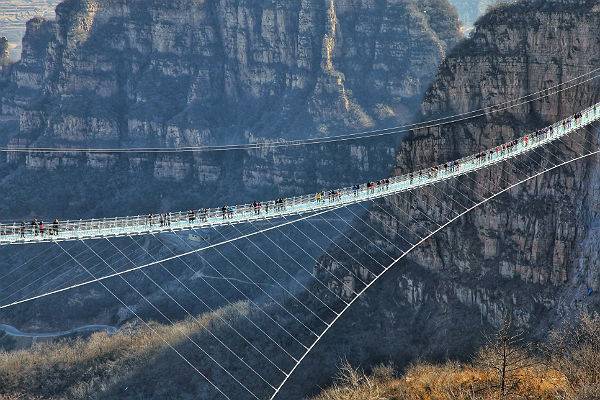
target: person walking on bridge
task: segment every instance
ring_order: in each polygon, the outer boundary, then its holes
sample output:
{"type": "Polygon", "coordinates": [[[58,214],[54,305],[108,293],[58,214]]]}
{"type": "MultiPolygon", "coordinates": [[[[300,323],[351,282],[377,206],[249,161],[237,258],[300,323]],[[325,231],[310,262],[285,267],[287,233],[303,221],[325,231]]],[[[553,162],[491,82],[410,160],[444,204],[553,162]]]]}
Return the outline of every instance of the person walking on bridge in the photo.
{"type": "Polygon", "coordinates": [[[25,235],[25,229],[26,231],[25,222],[23,221],[21,222],[20,231],[20,237],[24,239],[25,235]]]}
{"type": "Polygon", "coordinates": [[[254,214],[256,215],[260,215],[260,211],[261,207],[260,202],[256,201],[254,201],[252,205],[254,210],[254,214]]]}
{"type": "Polygon", "coordinates": [[[59,223],[58,219],[55,219],[53,223],[52,229],[53,233],[53,234],[57,236],[59,233],[59,223]]]}

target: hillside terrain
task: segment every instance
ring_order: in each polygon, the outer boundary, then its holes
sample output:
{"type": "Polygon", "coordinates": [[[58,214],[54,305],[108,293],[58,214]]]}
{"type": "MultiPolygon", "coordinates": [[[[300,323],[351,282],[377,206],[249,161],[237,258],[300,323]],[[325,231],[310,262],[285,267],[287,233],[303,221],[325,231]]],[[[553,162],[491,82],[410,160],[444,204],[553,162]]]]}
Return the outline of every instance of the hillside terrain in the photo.
{"type": "MultiPolygon", "coordinates": [[[[343,362],[334,384],[312,400],[363,400],[367,399],[448,400],[532,399],[541,400],[594,400],[600,395],[600,372],[597,368],[600,356],[600,316],[586,314],[568,326],[553,332],[548,343],[536,349],[519,340],[509,339],[520,333],[511,329],[509,335],[496,332],[490,335],[490,341],[468,362],[461,363],[449,361],[438,364],[419,362],[411,365],[400,375],[389,365],[375,365],[368,374],[343,362]]],[[[185,398],[199,392],[198,381],[188,368],[179,368],[172,352],[166,350],[165,342],[183,352],[196,353],[183,343],[184,333],[202,339],[200,324],[215,324],[216,315],[203,315],[198,323],[185,321],[169,327],[156,324],[147,327],[131,325],[111,337],[103,333],[95,334],[87,340],[62,341],[54,344],[42,344],[32,349],[10,353],[0,353],[0,394],[9,399],[24,397],[28,399],[78,399],[143,398],[149,400],[166,398],[177,393],[178,398],[185,398]]],[[[229,320],[249,312],[244,303],[221,313],[229,320]]],[[[189,360],[198,361],[193,354],[189,360]]]]}
{"type": "Polygon", "coordinates": [[[527,352],[523,357],[515,357],[524,349],[517,347],[506,347],[508,357],[501,357],[501,352],[495,353],[497,343],[489,343],[470,363],[453,363],[435,364],[415,363],[399,376],[391,366],[382,365],[375,367],[369,375],[346,364],[342,366],[336,383],[332,388],[325,390],[312,400],[404,399],[409,400],[482,400],[503,399],[572,400],[597,399],[600,394],[598,363],[598,349],[600,345],[600,318],[585,316],[576,326],[554,333],[550,345],[536,355],[527,352]],[[563,337],[572,334],[574,339],[563,337]],[[506,373],[502,374],[503,366],[506,373]]]}

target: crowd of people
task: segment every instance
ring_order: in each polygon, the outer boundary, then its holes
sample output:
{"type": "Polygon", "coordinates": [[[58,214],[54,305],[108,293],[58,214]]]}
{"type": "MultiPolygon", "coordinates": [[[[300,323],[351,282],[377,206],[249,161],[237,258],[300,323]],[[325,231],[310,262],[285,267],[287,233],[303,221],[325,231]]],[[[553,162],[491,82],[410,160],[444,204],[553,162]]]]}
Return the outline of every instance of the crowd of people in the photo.
{"type": "Polygon", "coordinates": [[[19,234],[22,239],[28,232],[34,236],[40,236],[42,237],[46,235],[50,236],[54,236],[59,234],[60,226],[60,222],[56,218],[52,223],[47,225],[41,220],[34,218],[29,224],[29,228],[28,230],[27,225],[23,220],[19,227],[19,234]]]}

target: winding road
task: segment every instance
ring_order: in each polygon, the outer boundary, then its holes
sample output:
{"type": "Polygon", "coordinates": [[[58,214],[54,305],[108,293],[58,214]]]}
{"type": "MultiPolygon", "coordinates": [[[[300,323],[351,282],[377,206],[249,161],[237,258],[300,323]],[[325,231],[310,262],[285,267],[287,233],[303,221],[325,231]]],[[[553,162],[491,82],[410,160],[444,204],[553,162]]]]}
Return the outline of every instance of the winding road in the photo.
{"type": "Polygon", "coordinates": [[[91,333],[104,331],[110,335],[114,334],[119,330],[115,327],[106,325],[88,325],[65,331],[33,333],[25,333],[10,325],[0,324],[0,331],[5,333],[9,336],[15,337],[32,338],[57,338],[79,333],[91,333]]]}

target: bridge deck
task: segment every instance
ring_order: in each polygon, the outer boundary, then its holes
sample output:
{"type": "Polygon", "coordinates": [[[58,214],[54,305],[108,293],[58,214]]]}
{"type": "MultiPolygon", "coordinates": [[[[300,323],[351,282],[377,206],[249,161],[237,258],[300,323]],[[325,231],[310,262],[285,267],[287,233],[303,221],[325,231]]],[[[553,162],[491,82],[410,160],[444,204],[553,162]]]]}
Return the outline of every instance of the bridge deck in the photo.
{"type": "Polygon", "coordinates": [[[331,208],[363,202],[426,186],[475,171],[529,152],[551,142],[589,125],[600,118],[600,102],[581,112],[581,118],[570,117],[543,129],[523,136],[518,139],[478,154],[472,155],[449,163],[403,175],[389,178],[389,183],[369,187],[365,184],[360,185],[360,189],[346,188],[337,190],[335,196],[314,194],[284,199],[283,204],[270,201],[262,204],[259,209],[248,204],[231,207],[224,213],[222,209],[210,209],[195,212],[191,219],[188,212],[169,213],[167,219],[161,223],[159,216],[136,216],[100,219],[69,221],[61,221],[56,230],[52,223],[46,225],[43,233],[29,224],[0,225],[0,245],[80,240],[131,236],[245,223],[322,211],[331,208]]]}

